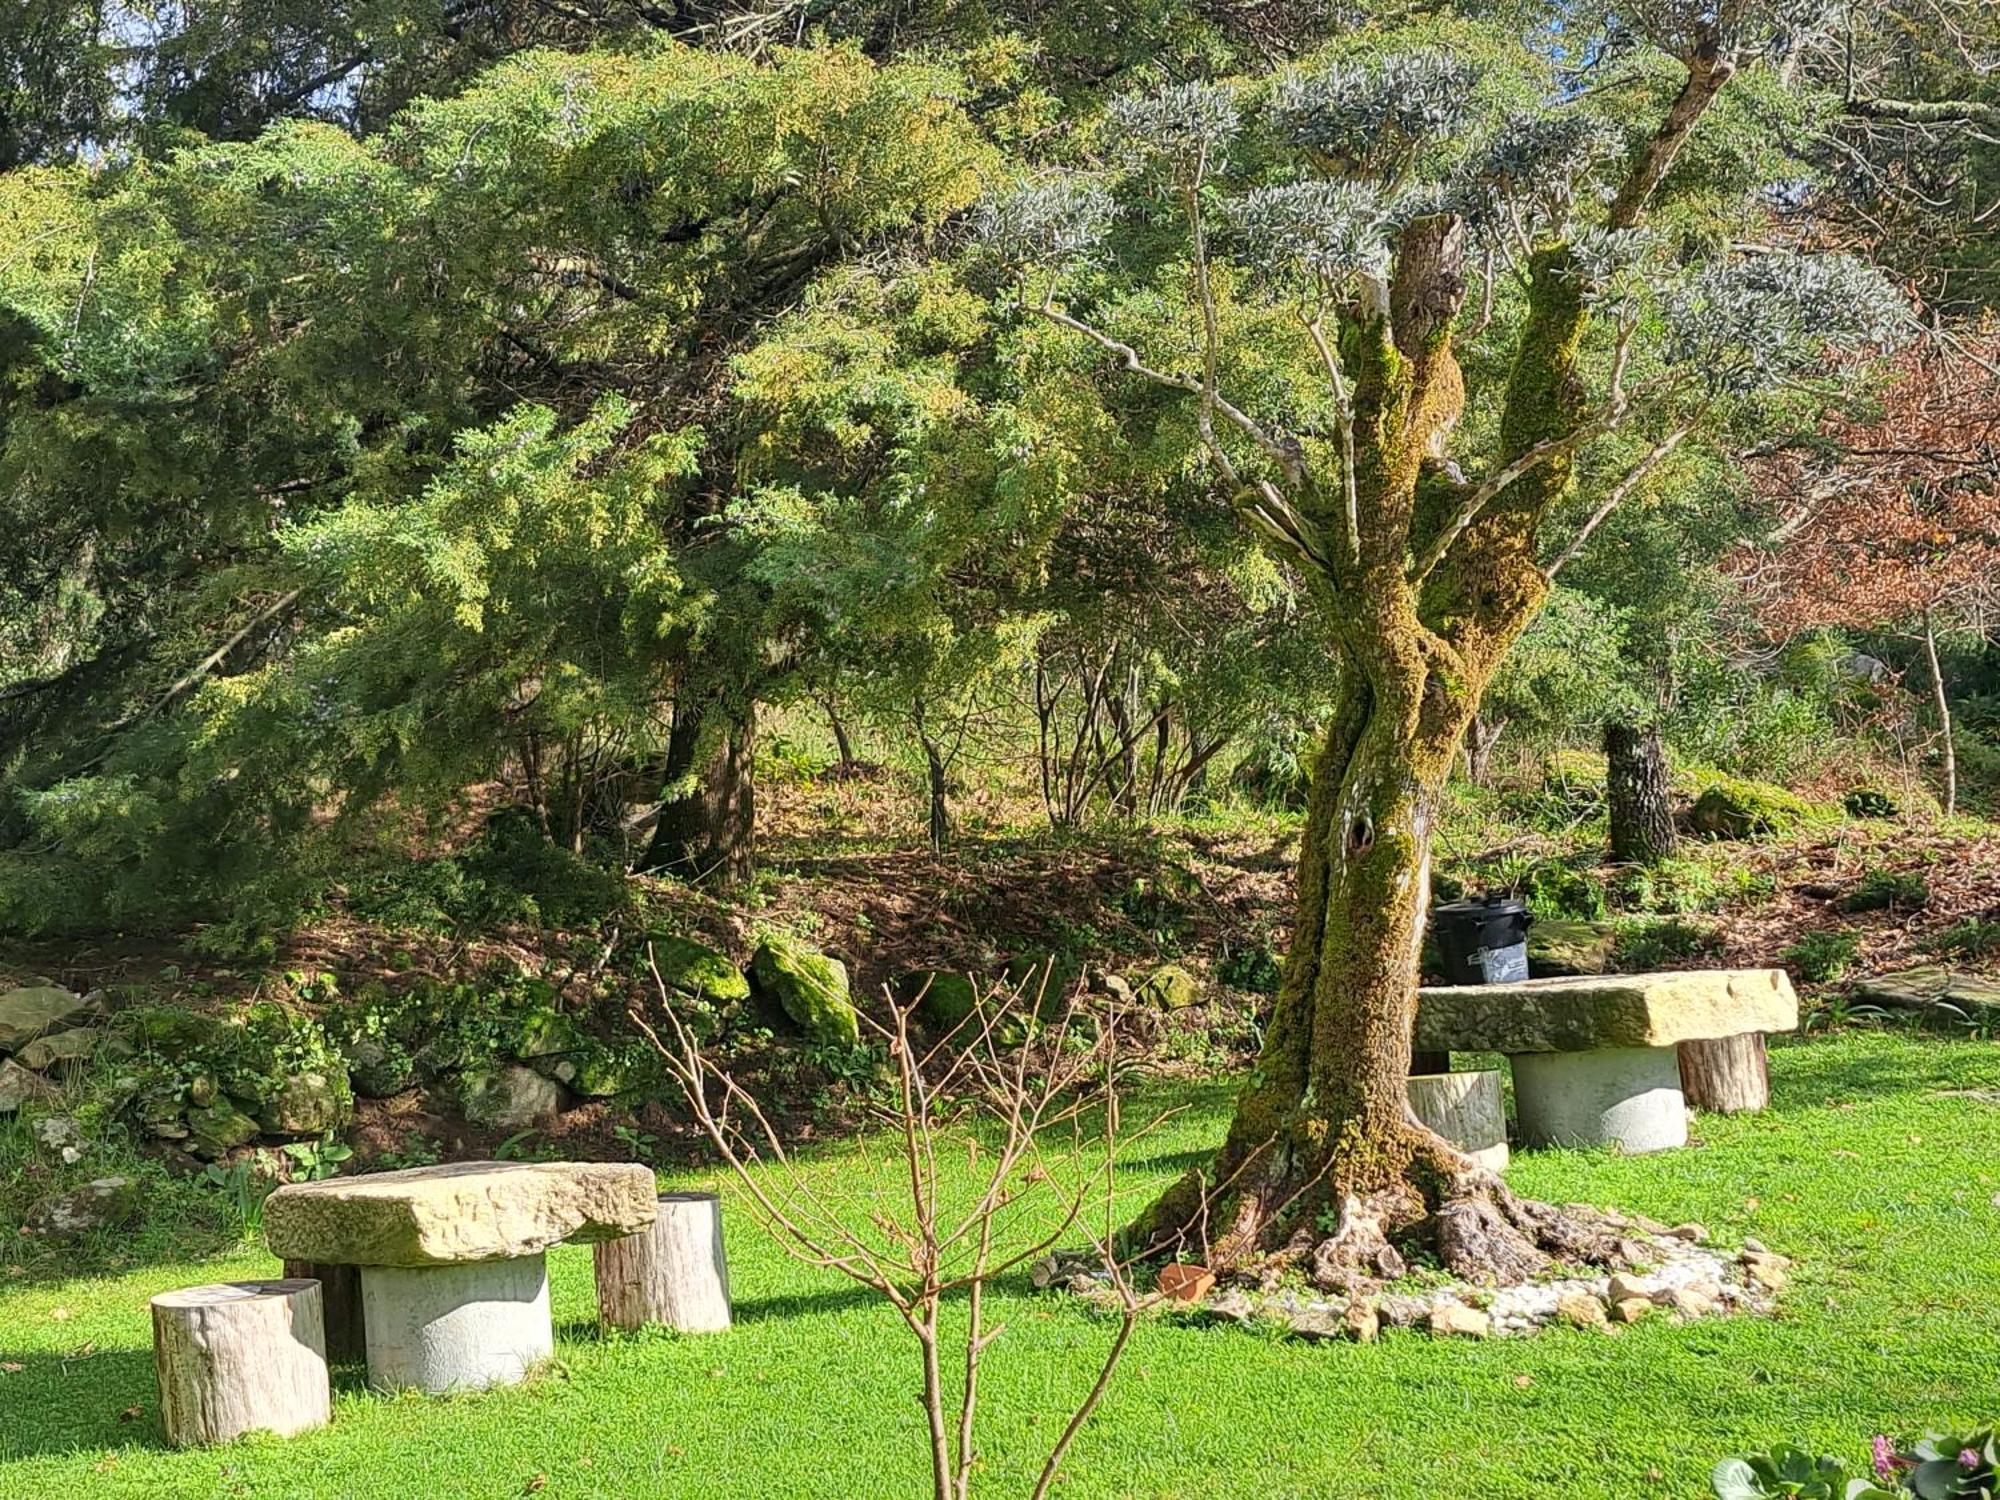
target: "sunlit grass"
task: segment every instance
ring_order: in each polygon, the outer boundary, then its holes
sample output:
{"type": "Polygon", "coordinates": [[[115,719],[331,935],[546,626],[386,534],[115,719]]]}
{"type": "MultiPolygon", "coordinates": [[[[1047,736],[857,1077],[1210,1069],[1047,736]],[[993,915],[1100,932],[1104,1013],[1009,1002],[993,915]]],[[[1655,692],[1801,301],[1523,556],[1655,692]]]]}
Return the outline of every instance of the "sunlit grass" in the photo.
{"type": "MultiPolygon", "coordinates": [[[[2000,1105],[1960,1090],[2000,1090],[2000,1045],[1856,1033],[1775,1050],[1776,1108],[1761,1116],[1703,1122],[1697,1147],[1644,1159],[1561,1153],[1521,1154],[1509,1176],[1525,1193],[1702,1221],[1725,1241],[1751,1234],[1801,1261],[1779,1318],[1636,1327],[1615,1338],[1560,1330],[1525,1341],[1439,1343],[1408,1333],[1369,1347],[1308,1345],[1161,1319],[1147,1324],[1059,1494],[1112,1497],[1697,1497],[1717,1456],[1783,1438],[1860,1457],[1868,1437],[2000,1413],[2000,1105]]],[[[737,1212],[728,1221],[739,1326],[716,1338],[601,1338],[593,1331],[589,1252],[565,1248],[551,1256],[560,1362],[532,1386],[445,1401],[372,1397],[343,1371],[332,1428],[290,1441],[254,1440],[218,1451],[170,1453],[156,1436],[146,1297],[195,1282],[276,1273],[260,1252],[0,1290],[0,1359],[22,1368],[0,1376],[0,1496],[522,1496],[771,1497],[918,1496],[928,1488],[911,1344],[891,1314],[837,1278],[792,1264],[737,1212]]],[[[993,1495],[1024,1493],[1048,1441],[1093,1374],[1110,1330],[1072,1300],[1017,1284],[995,1297],[993,1316],[1009,1326],[988,1357],[981,1484],[993,1495]]],[[[1169,1178],[1222,1129],[1227,1095],[1209,1089],[1159,1134],[1134,1146],[1127,1181],[1136,1192],[1169,1178]]],[[[811,1167],[829,1191],[860,1180],[851,1154],[832,1150],[811,1167]]]]}

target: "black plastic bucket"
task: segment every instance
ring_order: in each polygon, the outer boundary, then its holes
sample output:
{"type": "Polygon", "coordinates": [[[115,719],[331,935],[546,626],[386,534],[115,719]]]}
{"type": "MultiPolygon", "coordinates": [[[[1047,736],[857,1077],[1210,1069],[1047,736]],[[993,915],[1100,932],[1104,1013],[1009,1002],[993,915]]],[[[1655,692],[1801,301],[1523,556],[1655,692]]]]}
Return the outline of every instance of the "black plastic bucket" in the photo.
{"type": "Polygon", "coordinates": [[[1454,984],[1506,983],[1529,978],[1526,933],[1532,919],[1523,901],[1508,897],[1491,897],[1439,905],[1432,910],[1432,926],[1447,982],[1454,984]]]}

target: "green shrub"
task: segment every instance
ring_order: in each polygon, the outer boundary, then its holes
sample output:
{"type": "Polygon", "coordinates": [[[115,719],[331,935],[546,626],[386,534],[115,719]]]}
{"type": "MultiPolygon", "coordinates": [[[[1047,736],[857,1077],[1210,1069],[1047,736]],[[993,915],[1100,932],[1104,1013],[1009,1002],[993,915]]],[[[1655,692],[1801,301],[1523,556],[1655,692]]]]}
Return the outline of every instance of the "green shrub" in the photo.
{"type": "Polygon", "coordinates": [[[1272,995],[1278,991],[1282,975],[1282,958],[1267,942],[1240,945],[1227,945],[1224,949],[1216,969],[1217,977],[1223,984],[1235,989],[1257,994],[1272,995]]]}
{"type": "Polygon", "coordinates": [[[1714,837],[1732,839],[1776,836],[1792,833],[1823,816],[1811,802],[1776,784],[1725,776],[1714,778],[1697,797],[1690,818],[1695,831],[1714,837]]]}
{"type": "Polygon", "coordinates": [[[1617,904],[1627,911],[1685,914],[1716,911],[1735,904],[1750,904],[1770,898],[1777,886],[1772,874],[1736,863],[1718,865],[1699,859],[1673,858],[1651,867],[1631,866],[1618,872],[1610,891],[1617,904]]]}
{"type": "Polygon", "coordinates": [[[1850,969],[1858,954],[1859,934],[1845,930],[1819,930],[1807,934],[1780,954],[1781,962],[1803,981],[1811,983],[1827,983],[1838,979],[1850,969]]]}
{"type": "Polygon", "coordinates": [[[1609,908],[1605,883],[1593,870],[1581,868],[1558,859],[1538,859],[1518,870],[1509,883],[1537,918],[1600,921],[1609,908]]]}
{"type": "Polygon", "coordinates": [[[508,924],[565,928],[595,924],[624,904],[628,892],[622,876],[559,847],[544,836],[524,808],[495,813],[478,839],[456,856],[407,863],[358,878],[348,886],[348,909],[356,916],[394,930],[443,933],[508,924]]]}
{"type": "Polygon", "coordinates": [[[1928,937],[1922,945],[1933,951],[1961,958],[1980,958],[2000,953],[2000,920],[1967,919],[1928,937]]]}
{"type": "Polygon", "coordinates": [[[1627,972],[1640,972],[1666,969],[1712,955],[1720,949],[1720,938],[1711,928],[1675,917],[1634,925],[1620,934],[1616,950],[1618,968],[1627,972]]]}
{"type": "Polygon", "coordinates": [[[1920,908],[1928,904],[1930,896],[1927,878],[1920,872],[1896,872],[1880,868],[1869,868],[1839,903],[1842,910],[1852,913],[1885,910],[1920,908]]]}
{"type": "Polygon", "coordinates": [[[1888,793],[1876,788],[1856,788],[1845,793],[1842,799],[1843,809],[1849,816],[1860,819],[1894,818],[1900,810],[1897,801],[1888,793]]]}
{"type": "Polygon", "coordinates": [[[1845,1460],[1833,1455],[1814,1456],[1792,1445],[1778,1445],[1769,1451],[1722,1460],[1711,1474],[1711,1489],[1718,1500],[1901,1500],[1991,1500],[2000,1490],[2000,1441],[1992,1425],[1966,1431],[1930,1434],[1915,1443],[1899,1445],[1883,1435],[1873,1439],[1870,1468],[1874,1480],[1853,1476],[1845,1460]]]}

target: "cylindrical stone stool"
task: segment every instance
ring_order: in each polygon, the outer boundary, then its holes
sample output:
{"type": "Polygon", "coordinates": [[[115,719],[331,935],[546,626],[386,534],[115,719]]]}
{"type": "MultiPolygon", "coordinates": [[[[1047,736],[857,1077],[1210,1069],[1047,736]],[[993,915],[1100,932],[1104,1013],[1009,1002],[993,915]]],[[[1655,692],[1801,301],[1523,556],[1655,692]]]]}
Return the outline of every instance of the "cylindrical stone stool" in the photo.
{"type": "Polygon", "coordinates": [[[731,1311],[719,1200],[714,1193],[684,1192],[659,1195],[657,1217],[649,1230],[593,1246],[600,1316],[611,1326],[630,1329],[654,1323],[689,1333],[722,1331],[730,1326],[731,1311]]]}
{"type": "Polygon", "coordinates": [[[1497,1069],[1412,1075],[1407,1081],[1407,1093],[1413,1114],[1447,1142],[1492,1172],[1504,1171],[1509,1162],[1501,1072],[1497,1069]]]}
{"type": "Polygon", "coordinates": [[[1631,1154],[1683,1147],[1687,1140],[1686,1108],[1675,1047],[1617,1048],[1578,1052],[1536,1052],[1511,1055],[1520,1143],[1528,1147],[1613,1145],[1631,1154]]]}
{"type": "Polygon", "coordinates": [[[414,1388],[432,1394],[485,1388],[521,1381],[532,1367],[554,1354],[545,1256],[537,1255],[416,1267],[364,1266],[361,1271],[369,1385],[382,1392],[414,1388]]]}
{"type": "Polygon", "coordinates": [[[330,1422],[330,1388],[325,1354],[320,1283],[308,1279],[204,1285],[151,1298],[156,1369],[163,1429],[174,1446],[222,1443],[258,1429],[286,1437],[330,1422]]]}

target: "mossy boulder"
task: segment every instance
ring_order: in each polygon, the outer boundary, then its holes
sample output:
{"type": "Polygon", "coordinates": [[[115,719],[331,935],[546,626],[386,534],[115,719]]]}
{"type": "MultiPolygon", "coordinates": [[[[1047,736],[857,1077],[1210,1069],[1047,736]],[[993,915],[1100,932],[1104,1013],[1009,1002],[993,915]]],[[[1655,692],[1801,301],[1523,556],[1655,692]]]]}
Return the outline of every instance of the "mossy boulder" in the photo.
{"type": "Polygon", "coordinates": [[[1201,1003],[1201,989],[1199,981],[1189,970],[1177,964],[1164,964],[1151,971],[1137,987],[1136,995],[1139,1002],[1164,1011],[1179,1011],[1201,1003]]]}
{"type": "Polygon", "coordinates": [[[859,1017],[850,997],[848,973],[841,962],[783,934],[773,933],[762,938],[753,957],[750,974],[755,988],[773,1003],[808,1037],[819,1044],[853,1046],[859,1043],[859,1017]]]}
{"type": "Polygon", "coordinates": [[[278,1135],[317,1136],[344,1129],[353,1117],[353,1094],[346,1073],[307,1071],[285,1078],[261,1106],[257,1116],[265,1132],[278,1135]]]}
{"type": "Polygon", "coordinates": [[[256,1139],[261,1133],[260,1123],[224,1096],[204,1106],[197,1106],[189,1110],[186,1117],[187,1130],[186,1149],[196,1156],[212,1160],[256,1139]]]}
{"type": "Polygon", "coordinates": [[[51,985],[32,985],[0,993],[0,1052],[13,1051],[48,1033],[73,1025],[93,1009],[90,1001],[62,987],[51,985]]]}
{"type": "Polygon", "coordinates": [[[896,981],[894,989],[900,1002],[905,1005],[915,1005],[917,1016],[928,1025],[939,1030],[949,1030],[963,1023],[978,1007],[979,997],[977,987],[968,975],[948,971],[922,970],[904,975],[896,981]]]}
{"type": "Polygon", "coordinates": [[[563,1094],[558,1083],[529,1068],[515,1065],[501,1068],[470,1069],[459,1076],[456,1089],[460,1110],[470,1124],[491,1129],[519,1130],[543,1122],[560,1112],[563,1094]]]}
{"type": "Polygon", "coordinates": [[[18,1058],[22,1065],[33,1070],[44,1072],[73,1068],[87,1062],[98,1049],[102,1034],[98,1028],[85,1026],[51,1033],[29,1043],[20,1050],[18,1058]]]}
{"type": "Polygon", "coordinates": [[[1074,956],[1058,951],[1037,949],[1022,952],[1009,961],[1004,972],[1007,984],[1018,994],[1022,1006],[1044,1017],[1057,1015],[1061,1012],[1082,976],[1082,963],[1074,956]]]}
{"type": "Polygon", "coordinates": [[[523,1061],[532,1062],[539,1059],[570,1054],[580,1051],[588,1040],[587,1034],[571,1017],[546,1005],[537,1005],[520,1017],[508,1045],[513,1056],[523,1061]]]}
{"type": "Polygon", "coordinates": [[[722,953],[697,941],[676,935],[656,935],[651,940],[652,961],[667,988],[719,1006],[749,999],[751,987],[749,979],[722,953]]]}
{"type": "Polygon", "coordinates": [[[33,1232],[59,1240],[121,1226],[138,1217],[141,1206],[141,1188],[137,1180],[123,1175],[96,1179],[39,1206],[30,1214],[26,1227],[33,1232]]]}
{"type": "Polygon", "coordinates": [[[1526,933],[1530,977],[1548,977],[1604,974],[1611,968],[1617,946],[1617,934],[1609,924],[1586,921],[1537,919],[1526,933]]]}
{"type": "Polygon", "coordinates": [[[343,1053],[348,1069],[352,1090],[360,1097],[375,1099],[389,1098],[410,1088],[417,1081],[414,1060],[400,1046],[365,1036],[349,1044],[343,1053]]]}
{"type": "Polygon", "coordinates": [[[1819,809],[1806,799],[1776,784],[1726,776],[1710,783],[1696,798],[1689,820],[1695,831],[1715,838],[1738,839],[1779,836],[1795,831],[1820,817],[1819,809]]]}

